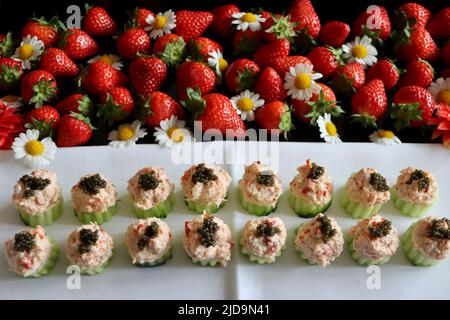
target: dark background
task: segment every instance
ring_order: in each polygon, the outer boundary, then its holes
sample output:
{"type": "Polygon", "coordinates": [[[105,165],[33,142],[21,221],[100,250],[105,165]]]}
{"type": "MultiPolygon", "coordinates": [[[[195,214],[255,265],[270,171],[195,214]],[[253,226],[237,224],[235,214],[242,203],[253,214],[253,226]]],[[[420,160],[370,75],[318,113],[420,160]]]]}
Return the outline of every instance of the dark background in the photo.
{"type": "MultiPolygon", "coordinates": [[[[242,10],[247,10],[251,8],[263,8],[276,13],[281,13],[289,7],[291,0],[208,0],[175,1],[143,0],[99,0],[88,2],[92,4],[99,4],[106,8],[120,26],[126,22],[128,13],[137,6],[146,7],[156,13],[169,9],[177,10],[179,9],[208,10],[223,4],[234,3],[242,10]]],[[[50,18],[56,14],[64,21],[67,5],[76,4],[83,8],[85,1],[71,0],[61,0],[57,1],[45,0],[26,2],[19,0],[0,0],[0,32],[4,33],[12,29],[15,36],[19,36],[21,28],[29,18],[34,16],[38,17],[43,16],[50,18]]],[[[332,20],[340,20],[352,24],[353,20],[370,5],[377,4],[385,6],[390,13],[401,4],[409,1],[393,0],[389,1],[365,0],[354,1],[342,0],[312,0],[314,7],[320,18],[322,24],[332,20]]],[[[343,141],[351,142],[368,141],[368,136],[374,130],[364,128],[359,124],[350,124],[348,118],[341,117],[335,121],[343,141]]],[[[289,136],[289,141],[321,141],[317,128],[295,121],[296,129],[289,136]]],[[[404,142],[430,142],[431,128],[406,129],[396,134],[404,142]]],[[[93,124],[98,128],[89,144],[107,144],[107,134],[110,130],[103,121],[97,121],[93,124]]],[[[422,4],[434,13],[443,8],[446,1],[420,1],[414,1],[422,4]]],[[[383,128],[392,128],[391,119],[384,119],[383,128]]],[[[151,131],[149,135],[141,141],[144,143],[154,142],[151,131]]],[[[339,101],[346,111],[349,107],[349,101],[339,101]]],[[[113,43],[100,43],[101,48],[113,47],[113,43]]],[[[170,94],[171,88],[165,88],[170,94]]]]}

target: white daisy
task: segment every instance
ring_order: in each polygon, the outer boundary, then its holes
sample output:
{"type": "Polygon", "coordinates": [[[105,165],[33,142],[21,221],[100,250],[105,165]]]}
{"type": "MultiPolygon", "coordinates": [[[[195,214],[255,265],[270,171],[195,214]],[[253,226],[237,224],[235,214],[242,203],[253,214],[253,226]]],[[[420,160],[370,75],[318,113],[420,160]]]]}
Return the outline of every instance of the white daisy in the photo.
{"type": "Polygon", "coordinates": [[[374,132],[369,136],[369,137],[372,142],[387,146],[391,146],[395,144],[401,144],[400,140],[392,131],[388,130],[379,130],[374,132]]]}
{"type": "Polygon", "coordinates": [[[56,145],[49,136],[39,141],[39,131],[34,129],[29,129],[24,133],[20,133],[20,135],[13,140],[12,148],[14,153],[15,159],[23,159],[30,167],[37,168],[46,166],[55,158],[55,154],[57,149],[56,145]]]}
{"type": "Polygon", "coordinates": [[[0,102],[4,104],[6,106],[16,108],[20,108],[24,106],[23,100],[20,96],[10,95],[6,95],[0,99],[0,102]]]}
{"type": "Polygon", "coordinates": [[[365,35],[361,38],[358,36],[356,36],[354,41],[346,44],[342,45],[343,52],[343,57],[348,64],[355,61],[365,66],[370,66],[374,64],[377,60],[377,55],[378,53],[376,48],[371,44],[372,39],[365,35]]]}
{"type": "Polygon", "coordinates": [[[331,115],[325,112],[324,116],[319,116],[318,121],[317,121],[320,132],[320,137],[324,139],[327,143],[340,143],[342,142],[338,135],[336,127],[332,121],[331,120],[331,115]]]}
{"type": "Polygon", "coordinates": [[[252,32],[258,31],[262,29],[261,23],[266,21],[266,19],[261,16],[261,15],[248,12],[239,12],[241,13],[236,13],[231,16],[236,20],[231,21],[233,22],[231,23],[237,25],[237,30],[239,30],[246,31],[249,27],[252,32]]]}
{"type": "Polygon", "coordinates": [[[265,103],[263,99],[259,99],[260,95],[252,92],[248,90],[245,90],[238,95],[231,98],[231,101],[238,114],[241,116],[242,120],[254,121],[255,117],[254,112],[257,108],[262,107],[265,103]]]}
{"type": "Polygon", "coordinates": [[[154,132],[154,136],[157,142],[161,145],[168,148],[181,145],[190,142],[192,139],[191,133],[185,128],[185,121],[180,120],[175,116],[172,115],[170,119],[164,120],[160,122],[160,127],[156,128],[156,131],[154,132]]]}
{"type": "Polygon", "coordinates": [[[321,92],[321,87],[314,81],[321,78],[322,74],[313,72],[313,66],[310,64],[298,64],[293,67],[289,67],[289,72],[286,72],[285,77],[285,82],[284,86],[287,91],[288,95],[295,99],[307,101],[311,98],[313,94],[317,94],[321,92]]]}
{"type": "Polygon", "coordinates": [[[147,135],[146,130],[141,128],[142,122],[138,120],[134,120],[132,124],[124,124],[119,126],[118,130],[112,130],[109,134],[108,138],[111,142],[109,144],[110,146],[122,148],[123,147],[127,147],[136,145],[136,141],[141,138],[147,135]]]}
{"type": "Polygon", "coordinates": [[[228,67],[228,63],[223,57],[223,53],[219,50],[215,50],[217,51],[213,51],[209,52],[208,64],[214,69],[217,75],[222,75],[228,67]]]}
{"type": "Polygon", "coordinates": [[[145,31],[150,31],[149,38],[155,39],[161,37],[165,34],[170,34],[172,29],[174,29],[176,25],[176,15],[171,9],[163,13],[159,13],[155,16],[149,15],[146,19],[146,23],[149,25],[144,28],[145,31]]]}
{"type": "Polygon", "coordinates": [[[17,48],[15,54],[11,57],[22,62],[23,69],[31,69],[32,67],[31,63],[37,60],[44,50],[44,43],[35,36],[31,37],[31,35],[27,35],[27,36],[23,38],[21,43],[19,47],[17,48]]]}
{"type": "Polygon", "coordinates": [[[434,97],[437,103],[445,103],[450,106],[450,78],[445,79],[441,77],[442,78],[438,78],[434,83],[433,81],[428,89],[428,90],[434,97]]]}
{"type": "Polygon", "coordinates": [[[98,55],[87,61],[91,64],[97,61],[101,61],[106,63],[110,65],[115,69],[120,71],[123,67],[123,63],[121,57],[117,55],[111,54],[106,54],[102,55],[98,55]]]}

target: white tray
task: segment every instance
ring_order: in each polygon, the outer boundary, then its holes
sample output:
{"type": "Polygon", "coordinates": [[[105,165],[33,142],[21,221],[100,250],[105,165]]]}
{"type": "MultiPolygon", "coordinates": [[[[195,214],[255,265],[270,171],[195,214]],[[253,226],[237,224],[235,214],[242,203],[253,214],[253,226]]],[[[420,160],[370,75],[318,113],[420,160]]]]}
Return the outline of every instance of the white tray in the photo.
{"type": "MultiPolygon", "coordinates": [[[[49,234],[54,237],[60,246],[61,256],[55,268],[50,275],[39,279],[23,279],[8,270],[6,259],[2,256],[0,260],[0,299],[365,299],[450,299],[450,258],[436,267],[426,268],[414,267],[405,259],[400,249],[387,265],[380,268],[381,289],[368,289],[367,282],[369,275],[366,268],[358,265],[352,260],[347,250],[330,266],[324,269],[308,265],[299,259],[293,248],[293,231],[303,220],[294,215],[287,203],[286,193],[282,197],[276,214],[282,218],[289,232],[287,248],[276,263],[262,266],[250,262],[240,254],[237,245],[227,268],[206,268],[191,263],[184,251],[180,242],[185,221],[195,217],[184,204],[179,184],[180,177],[190,164],[175,164],[171,159],[171,152],[156,145],[141,145],[130,149],[118,149],[110,147],[84,147],[59,149],[56,160],[48,168],[57,172],[66,199],[65,212],[57,222],[47,228],[49,234]],[[68,265],[65,255],[65,241],[70,232],[79,225],[70,208],[70,189],[82,174],[100,172],[110,178],[116,186],[122,200],[119,205],[118,215],[103,226],[113,236],[117,250],[114,261],[104,274],[96,276],[81,276],[81,290],[70,290],[65,286],[68,276],[65,272],[68,265]],[[126,190],[127,180],[139,169],[148,165],[164,167],[176,185],[176,207],[167,220],[174,236],[174,257],[166,265],[155,268],[137,268],[130,263],[122,242],[127,226],[134,220],[126,190]]],[[[357,222],[347,216],[339,206],[337,197],[348,176],[354,171],[369,166],[376,168],[393,184],[400,170],[408,165],[430,170],[437,178],[440,189],[440,199],[429,214],[449,217],[450,207],[449,199],[450,175],[448,168],[450,152],[439,145],[404,144],[390,148],[372,144],[351,144],[331,145],[311,143],[282,143],[278,144],[250,143],[251,148],[259,150],[261,154],[245,159],[246,164],[256,159],[267,161],[266,151],[271,148],[273,167],[278,167],[276,160],[277,147],[280,155],[279,171],[285,191],[296,172],[296,168],[308,158],[327,166],[335,183],[335,200],[327,214],[335,217],[344,231],[357,222]]],[[[11,152],[3,150],[0,154],[0,243],[25,228],[11,202],[12,187],[18,178],[30,170],[14,160],[11,152]]],[[[234,179],[228,203],[218,214],[231,228],[236,243],[245,221],[253,217],[241,210],[236,194],[236,185],[243,172],[243,164],[224,165],[234,179]]],[[[215,149],[215,155],[206,159],[206,162],[235,159],[247,154],[240,147],[250,144],[234,143],[196,144],[215,149]]],[[[392,221],[401,233],[415,220],[402,216],[390,203],[384,206],[381,213],[392,221]]],[[[190,163],[201,162],[199,148],[190,163]]]]}

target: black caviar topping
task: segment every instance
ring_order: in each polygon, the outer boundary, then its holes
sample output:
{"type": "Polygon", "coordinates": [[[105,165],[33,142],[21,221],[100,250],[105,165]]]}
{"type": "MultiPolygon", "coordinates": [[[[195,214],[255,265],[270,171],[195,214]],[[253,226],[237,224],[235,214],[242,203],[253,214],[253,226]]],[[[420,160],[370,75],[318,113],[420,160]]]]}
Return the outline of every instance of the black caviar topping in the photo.
{"type": "Polygon", "coordinates": [[[391,221],[387,220],[383,220],[383,221],[375,223],[373,226],[368,226],[369,236],[372,238],[379,238],[387,236],[390,232],[392,228],[392,224],[391,221]]]}
{"type": "Polygon", "coordinates": [[[18,251],[19,252],[25,252],[29,253],[35,246],[35,241],[34,243],[35,235],[27,231],[24,231],[19,233],[15,234],[14,241],[14,250],[18,251]]]}
{"type": "Polygon", "coordinates": [[[258,174],[257,179],[257,183],[262,185],[270,187],[274,185],[275,183],[275,176],[273,173],[269,172],[262,172],[258,174]]]}
{"type": "Polygon", "coordinates": [[[209,182],[210,181],[214,181],[218,178],[214,173],[213,169],[209,168],[207,168],[204,163],[197,165],[195,168],[195,173],[193,174],[191,179],[193,184],[195,184],[199,182],[205,184],[209,182]]]}
{"type": "Polygon", "coordinates": [[[156,176],[154,172],[149,172],[151,173],[145,173],[140,175],[139,178],[138,182],[141,188],[146,191],[149,190],[153,190],[157,188],[161,181],[156,176]]]}
{"type": "Polygon", "coordinates": [[[424,171],[416,169],[416,170],[412,172],[410,177],[408,181],[406,181],[406,184],[411,185],[414,181],[418,181],[418,191],[423,191],[429,188],[430,183],[430,179],[429,178],[424,171]]]}
{"type": "Polygon", "coordinates": [[[434,238],[441,239],[449,240],[450,238],[450,220],[446,218],[444,218],[440,219],[434,220],[429,228],[429,236],[434,238]]]}
{"type": "Polygon", "coordinates": [[[206,247],[208,247],[215,246],[216,242],[215,237],[217,231],[218,231],[219,227],[217,223],[213,221],[213,217],[208,216],[204,218],[202,227],[197,230],[200,236],[200,240],[202,244],[206,247]]]}
{"type": "Polygon", "coordinates": [[[137,244],[139,249],[142,250],[146,247],[150,239],[156,238],[159,234],[159,226],[157,222],[153,221],[146,229],[144,235],[139,239],[137,244]]]}
{"type": "Polygon", "coordinates": [[[102,179],[98,173],[89,176],[83,177],[79,183],[79,187],[86,193],[90,195],[96,195],[100,190],[101,189],[106,187],[106,181],[102,179]]]}
{"type": "Polygon", "coordinates": [[[321,233],[323,242],[326,243],[332,238],[334,237],[337,232],[335,228],[334,230],[331,223],[331,220],[325,215],[321,215],[317,217],[317,221],[319,221],[321,225],[320,228],[321,233]]]}
{"type": "Polygon", "coordinates": [[[274,227],[271,223],[265,222],[263,222],[257,226],[256,233],[257,237],[271,237],[275,235],[276,234],[281,232],[280,228],[276,226],[274,227]]]}
{"type": "Polygon", "coordinates": [[[384,192],[389,190],[389,187],[386,180],[381,174],[374,172],[375,173],[371,173],[369,182],[376,190],[380,192],[384,192]]]}
{"type": "Polygon", "coordinates": [[[34,195],[34,191],[37,190],[42,190],[46,188],[51,182],[49,179],[45,178],[36,177],[29,175],[25,175],[20,178],[20,181],[23,185],[25,189],[24,192],[25,197],[28,198],[34,195]]]}
{"type": "Polygon", "coordinates": [[[311,168],[308,173],[307,178],[315,180],[319,178],[323,175],[325,171],[324,167],[320,166],[318,166],[314,161],[311,166],[311,168]]]}
{"type": "Polygon", "coordinates": [[[80,244],[78,248],[79,253],[81,254],[89,252],[91,248],[91,246],[93,246],[97,243],[99,236],[99,231],[97,230],[94,231],[90,229],[82,229],[81,228],[79,238],[80,236],[80,244]]]}

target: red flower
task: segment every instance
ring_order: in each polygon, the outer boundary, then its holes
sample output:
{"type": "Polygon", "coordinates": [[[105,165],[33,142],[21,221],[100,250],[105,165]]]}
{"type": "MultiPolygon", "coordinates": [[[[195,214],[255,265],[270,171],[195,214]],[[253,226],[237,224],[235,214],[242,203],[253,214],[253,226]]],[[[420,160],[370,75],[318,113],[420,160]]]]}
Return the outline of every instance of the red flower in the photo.
{"type": "Polygon", "coordinates": [[[441,136],[442,136],[443,145],[448,148],[450,148],[450,106],[445,103],[438,103],[437,106],[437,110],[435,116],[430,119],[429,120],[428,124],[436,126],[432,134],[432,140],[436,139],[441,136]]]}
{"type": "Polygon", "coordinates": [[[20,114],[16,113],[16,109],[8,106],[1,102],[0,103],[0,149],[10,149],[15,137],[21,132],[25,131],[24,124],[24,119],[20,114]]]}

